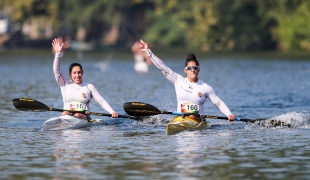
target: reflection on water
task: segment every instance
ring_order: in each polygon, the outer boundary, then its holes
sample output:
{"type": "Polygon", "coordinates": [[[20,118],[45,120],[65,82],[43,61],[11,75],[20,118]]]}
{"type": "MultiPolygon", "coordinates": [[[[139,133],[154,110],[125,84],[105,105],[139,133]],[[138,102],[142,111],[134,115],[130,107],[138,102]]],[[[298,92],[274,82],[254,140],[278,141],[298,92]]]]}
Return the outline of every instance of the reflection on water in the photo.
{"type": "MultiPolygon", "coordinates": [[[[1,53],[0,84],[2,88],[0,101],[2,118],[0,122],[0,168],[1,172],[0,179],[207,179],[306,179],[310,176],[309,165],[309,110],[308,103],[310,99],[309,83],[310,61],[304,60],[277,59],[275,55],[267,60],[258,55],[252,56],[219,56],[199,55],[201,69],[199,77],[213,87],[220,98],[224,100],[234,114],[242,118],[266,118],[278,120],[292,124],[291,128],[283,127],[267,127],[245,122],[227,122],[222,120],[208,119],[213,126],[211,129],[192,132],[182,132],[172,136],[165,136],[165,125],[173,118],[169,115],[158,115],[143,121],[137,121],[130,119],[113,119],[102,117],[109,123],[84,130],[70,130],[42,132],[41,127],[45,120],[58,116],[59,112],[20,112],[13,107],[11,100],[20,97],[36,99],[53,108],[62,108],[60,89],[55,81],[52,70],[53,55],[48,51],[23,51],[1,53]]],[[[161,110],[176,111],[176,102],[173,84],[167,81],[159,70],[152,66],[148,74],[139,74],[134,72],[132,54],[109,51],[80,53],[67,52],[62,60],[61,69],[67,73],[69,64],[76,62],[82,63],[84,72],[84,81],[95,84],[97,89],[116,111],[124,115],[123,103],[133,101],[148,102],[161,110]]],[[[187,54],[181,55],[159,54],[170,68],[183,75],[183,62],[187,54]]],[[[205,107],[207,114],[224,116],[208,101],[205,107]]],[[[93,101],[90,106],[92,112],[105,112],[93,101]]]]}
{"type": "Polygon", "coordinates": [[[176,152],[176,159],[179,163],[176,166],[178,173],[179,178],[186,177],[190,178],[204,173],[204,170],[200,168],[215,165],[226,164],[230,164],[230,157],[222,153],[220,149],[229,143],[230,135],[231,134],[227,131],[223,132],[218,132],[215,134],[211,132],[208,132],[208,137],[202,137],[200,132],[185,132],[180,135],[176,136],[175,140],[176,146],[175,150],[176,152]],[[204,156],[206,151],[208,152],[208,156],[204,156]],[[217,141],[213,140],[217,137],[217,141]],[[221,141],[219,142],[219,138],[221,141]]]}
{"type": "MultiPolygon", "coordinates": [[[[74,172],[79,171],[83,169],[83,164],[82,166],[83,159],[85,156],[83,152],[80,151],[84,149],[85,149],[85,140],[84,136],[85,132],[78,130],[74,130],[76,131],[60,131],[54,134],[52,134],[51,139],[55,144],[54,146],[55,150],[53,157],[55,158],[56,168],[56,172],[55,177],[59,178],[64,177],[67,172],[74,172]]],[[[85,175],[81,177],[81,175],[74,177],[70,177],[73,178],[87,178],[87,176],[85,175]]],[[[87,146],[90,147],[92,146],[87,146]]]]}

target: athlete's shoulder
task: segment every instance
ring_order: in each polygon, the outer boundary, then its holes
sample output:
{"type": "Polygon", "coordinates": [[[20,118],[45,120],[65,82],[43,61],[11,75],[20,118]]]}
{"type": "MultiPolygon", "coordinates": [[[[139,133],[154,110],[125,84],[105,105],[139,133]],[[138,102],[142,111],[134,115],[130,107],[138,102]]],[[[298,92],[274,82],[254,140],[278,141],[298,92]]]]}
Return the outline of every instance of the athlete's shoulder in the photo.
{"type": "Polygon", "coordinates": [[[179,80],[185,81],[187,78],[188,77],[185,77],[178,73],[174,72],[174,73],[179,80]]]}
{"type": "Polygon", "coordinates": [[[94,89],[95,87],[93,84],[86,82],[83,81],[81,85],[84,86],[85,86],[89,89],[94,89]]]}
{"type": "Polygon", "coordinates": [[[199,79],[197,83],[198,84],[202,86],[203,86],[203,88],[207,91],[213,91],[213,88],[211,86],[200,79],[199,79]]]}
{"type": "Polygon", "coordinates": [[[186,82],[187,81],[187,77],[185,77],[175,72],[173,72],[177,81],[186,82]]]}
{"type": "Polygon", "coordinates": [[[197,84],[201,85],[205,85],[210,86],[202,80],[200,79],[198,79],[197,84]]]}

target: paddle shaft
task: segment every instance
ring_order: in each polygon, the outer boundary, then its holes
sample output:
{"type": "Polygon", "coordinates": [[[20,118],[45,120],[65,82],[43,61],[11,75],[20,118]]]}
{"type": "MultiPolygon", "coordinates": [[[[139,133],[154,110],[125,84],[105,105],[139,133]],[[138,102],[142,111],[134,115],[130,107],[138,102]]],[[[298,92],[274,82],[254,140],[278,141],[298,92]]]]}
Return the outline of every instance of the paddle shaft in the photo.
{"type": "MultiPolygon", "coordinates": [[[[211,115],[202,115],[190,113],[183,113],[177,112],[163,111],[159,111],[157,115],[160,114],[168,114],[182,116],[194,115],[198,117],[206,118],[211,119],[218,119],[229,120],[228,117],[224,117],[211,115]]],[[[235,121],[252,122],[264,120],[268,120],[264,118],[254,119],[246,119],[237,117],[236,116],[235,121]]]]}
{"type": "MultiPolygon", "coordinates": [[[[246,119],[237,117],[236,116],[235,121],[251,122],[253,122],[265,120],[269,120],[265,118],[251,119],[246,119]]],[[[209,115],[200,115],[200,117],[214,119],[221,119],[228,120],[228,118],[226,117],[217,116],[209,115]]]]}
{"type": "MultiPolygon", "coordinates": [[[[165,111],[161,111],[156,107],[150,104],[149,104],[142,102],[125,102],[123,106],[126,113],[133,116],[146,116],[162,114],[169,114],[183,116],[190,115],[194,115],[192,114],[194,113],[187,113],[175,112],[165,111]]],[[[228,118],[227,117],[223,117],[210,115],[204,115],[194,114],[199,117],[205,118],[216,119],[223,119],[228,120],[228,118]]],[[[269,120],[264,118],[256,119],[244,119],[236,117],[235,120],[235,121],[254,122],[262,120],[269,120]]]]}
{"type": "MultiPolygon", "coordinates": [[[[38,101],[32,99],[22,98],[17,98],[12,100],[14,105],[16,109],[23,111],[38,112],[51,111],[55,111],[62,112],[66,111],[70,113],[77,113],[93,115],[98,116],[107,116],[111,117],[113,115],[109,114],[92,112],[77,111],[61,109],[48,107],[48,106],[38,101]]],[[[137,117],[130,116],[124,115],[118,115],[119,118],[126,118],[137,119],[137,117]]]]}
{"type": "MultiPolygon", "coordinates": [[[[107,116],[111,117],[113,115],[105,113],[89,112],[85,113],[84,111],[79,111],[67,110],[54,108],[50,108],[49,112],[50,111],[55,111],[62,112],[66,111],[70,113],[78,113],[91,115],[98,116],[107,116]]],[[[119,118],[136,118],[132,116],[122,115],[118,115],[119,118]]]]}
{"type": "Polygon", "coordinates": [[[127,21],[129,22],[126,22],[126,26],[127,30],[131,37],[134,41],[138,41],[139,40],[137,36],[137,34],[131,22],[127,21]]]}

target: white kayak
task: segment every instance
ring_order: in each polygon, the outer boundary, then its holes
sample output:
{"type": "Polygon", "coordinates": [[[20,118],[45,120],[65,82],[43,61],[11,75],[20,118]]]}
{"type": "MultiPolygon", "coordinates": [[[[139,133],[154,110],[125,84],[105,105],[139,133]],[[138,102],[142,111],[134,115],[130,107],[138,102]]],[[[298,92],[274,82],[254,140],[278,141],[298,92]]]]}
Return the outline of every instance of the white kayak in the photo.
{"type": "Polygon", "coordinates": [[[97,125],[101,125],[105,123],[103,119],[95,119],[89,120],[89,121],[84,119],[69,115],[64,115],[62,116],[51,118],[44,122],[42,126],[42,131],[53,130],[75,129],[84,128],[93,126],[97,125]]]}

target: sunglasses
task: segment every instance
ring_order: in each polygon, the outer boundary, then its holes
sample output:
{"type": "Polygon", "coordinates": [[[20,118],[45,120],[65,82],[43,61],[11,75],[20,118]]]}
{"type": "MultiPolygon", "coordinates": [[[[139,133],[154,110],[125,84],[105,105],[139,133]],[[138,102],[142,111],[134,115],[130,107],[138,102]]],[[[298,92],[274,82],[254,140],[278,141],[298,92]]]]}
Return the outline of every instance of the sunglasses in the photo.
{"type": "Polygon", "coordinates": [[[184,68],[187,70],[199,70],[199,66],[188,66],[184,68]]]}

